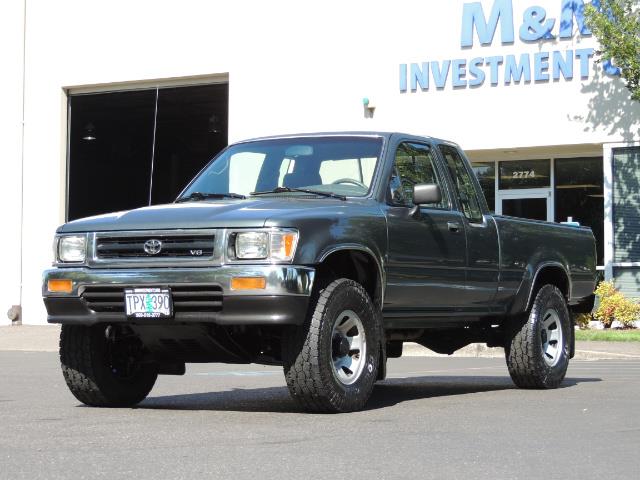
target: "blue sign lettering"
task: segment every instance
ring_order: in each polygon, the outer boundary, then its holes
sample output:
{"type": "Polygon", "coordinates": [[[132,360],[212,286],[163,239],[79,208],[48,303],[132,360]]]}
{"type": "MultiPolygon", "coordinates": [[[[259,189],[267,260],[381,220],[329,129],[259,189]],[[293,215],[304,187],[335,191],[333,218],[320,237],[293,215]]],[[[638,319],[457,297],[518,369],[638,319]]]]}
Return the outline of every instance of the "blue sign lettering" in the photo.
{"type": "Polygon", "coordinates": [[[576,58],[580,58],[580,74],[582,79],[589,79],[589,59],[593,56],[594,52],[594,48],[587,48],[585,49],[576,49],[575,54],[576,58]]]}
{"type": "Polygon", "coordinates": [[[525,11],[523,17],[523,23],[520,29],[519,33],[521,41],[537,41],[543,39],[553,39],[555,38],[551,31],[554,26],[556,20],[552,19],[546,20],[546,11],[544,8],[537,6],[532,6],[525,11]]]}
{"type": "Polygon", "coordinates": [[[443,89],[445,86],[449,71],[450,64],[450,60],[444,60],[442,63],[442,68],[439,67],[439,62],[433,61],[431,63],[431,68],[434,81],[435,84],[438,89],[443,89]]]}
{"type": "Polygon", "coordinates": [[[553,51],[552,64],[552,77],[554,81],[558,81],[560,77],[560,72],[565,80],[571,80],[573,77],[573,50],[567,50],[565,53],[565,57],[562,56],[562,52],[558,51],[553,51]]]}
{"type": "Polygon", "coordinates": [[[488,45],[492,44],[499,19],[501,22],[501,39],[502,43],[514,43],[513,8],[511,0],[495,0],[488,23],[480,2],[464,3],[463,9],[461,43],[461,47],[469,47],[473,46],[473,30],[475,26],[479,41],[483,45],[488,45]]]}
{"type": "Polygon", "coordinates": [[[549,72],[548,74],[549,65],[548,60],[549,56],[549,52],[539,52],[534,54],[534,78],[536,82],[542,82],[549,81],[549,72]]]}
{"type": "MultiPolygon", "coordinates": [[[[568,39],[572,37],[573,33],[573,18],[575,17],[577,21],[580,34],[584,36],[591,35],[591,30],[586,26],[584,15],[584,4],[583,0],[563,0],[561,8],[561,17],[559,38],[564,39],[568,39]]],[[[595,1],[593,3],[596,7],[599,6],[599,2],[595,1]]]]}
{"type": "Polygon", "coordinates": [[[454,88],[461,88],[467,86],[466,75],[466,59],[455,59],[452,63],[452,84],[454,88]]]}
{"type": "MultiPolygon", "coordinates": [[[[559,81],[562,77],[566,82],[574,78],[574,63],[579,62],[580,75],[583,80],[589,78],[594,48],[578,49],[561,49],[516,55],[476,57],[470,60],[464,58],[426,61],[399,65],[399,92],[428,91],[432,84],[438,89],[445,88],[450,77],[450,85],[454,88],[478,87],[484,85],[488,76],[491,86],[497,86],[501,80],[506,85],[535,82],[559,81]],[[502,65],[504,72],[499,71],[502,65]]],[[[584,18],[584,0],[560,0],[561,10],[559,17],[550,18],[545,8],[535,5],[526,8],[518,32],[520,40],[524,42],[542,42],[555,38],[556,18],[560,19],[557,35],[558,39],[571,39],[574,32],[574,18],[581,36],[591,35],[584,18]]],[[[491,45],[499,25],[502,44],[512,44],[514,40],[513,0],[494,0],[488,20],[480,1],[464,3],[462,14],[461,47],[472,47],[475,34],[483,47],[491,45]]],[[[620,70],[608,61],[604,61],[603,68],[608,75],[619,75],[620,70]]],[[[599,8],[600,0],[592,0],[593,5],[599,8]]]]}
{"type": "Polygon", "coordinates": [[[423,62],[421,66],[416,63],[411,63],[411,91],[416,92],[419,85],[421,90],[428,90],[429,86],[429,62],[423,62]]]}
{"type": "Polygon", "coordinates": [[[503,56],[492,56],[485,59],[486,64],[490,67],[490,81],[492,86],[496,86],[498,83],[498,79],[499,73],[498,68],[503,62],[503,56]]]}
{"type": "Polygon", "coordinates": [[[468,82],[469,87],[475,87],[479,86],[483,84],[485,80],[485,75],[484,71],[480,68],[484,63],[484,58],[479,57],[472,59],[469,63],[469,74],[472,78],[468,82]]]}
{"type": "Polygon", "coordinates": [[[399,90],[403,93],[407,91],[407,65],[405,64],[400,64],[399,67],[399,90]]]}
{"type": "Polygon", "coordinates": [[[512,80],[516,83],[520,82],[523,76],[526,83],[531,82],[531,77],[530,58],[528,53],[521,54],[519,63],[516,62],[514,55],[507,55],[505,59],[505,63],[504,84],[509,85],[512,80]]]}

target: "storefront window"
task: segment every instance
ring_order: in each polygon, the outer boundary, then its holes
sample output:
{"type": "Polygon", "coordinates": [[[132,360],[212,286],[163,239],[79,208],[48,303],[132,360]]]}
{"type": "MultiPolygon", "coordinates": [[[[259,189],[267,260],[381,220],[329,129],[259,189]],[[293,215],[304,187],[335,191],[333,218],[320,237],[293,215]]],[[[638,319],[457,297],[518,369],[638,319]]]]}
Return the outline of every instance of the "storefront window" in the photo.
{"type": "Polygon", "coordinates": [[[500,190],[515,189],[543,188],[550,186],[550,160],[525,160],[515,162],[513,161],[499,162],[499,186],[500,190]]]}
{"type": "Polygon", "coordinates": [[[603,265],[604,215],[603,172],[603,165],[601,156],[594,158],[555,159],[555,222],[565,222],[570,218],[584,226],[591,227],[597,242],[597,259],[598,265],[603,265]]]}
{"type": "Polygon", "coordinates": [[[486,199],[487,204],[489,209],[492,213],[495,212],[495,165],[494,161],[489,163],[475,163],[471,166],[478,179],[486,199]]]}

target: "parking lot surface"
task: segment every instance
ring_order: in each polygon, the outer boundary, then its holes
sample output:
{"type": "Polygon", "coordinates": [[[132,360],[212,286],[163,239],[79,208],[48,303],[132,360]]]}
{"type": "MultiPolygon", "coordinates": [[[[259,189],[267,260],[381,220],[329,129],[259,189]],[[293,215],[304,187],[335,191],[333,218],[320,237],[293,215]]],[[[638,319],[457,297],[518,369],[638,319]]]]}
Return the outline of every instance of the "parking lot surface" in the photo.
{"type": "Polygon", "coordinates": [[[189,365],[185,377],[161,376],[147,400],[134,409],[98,409],[81,406],[66,389],[55,352],[0,352],[0,478],[14,479],[63,478],[232,478],[236,479],[365,478],[620,479],[639,478],[635,459],[640,449],[640,385],[640,361],[634,359],[573,361],[562,389],[547,391],[514,389],[502,359],[413,357],[389,360],[389,378],[377,385],[366,411],[349,414],[323,415],[302,413],[289,397],[280,368],[251,365],[189,365]]]}

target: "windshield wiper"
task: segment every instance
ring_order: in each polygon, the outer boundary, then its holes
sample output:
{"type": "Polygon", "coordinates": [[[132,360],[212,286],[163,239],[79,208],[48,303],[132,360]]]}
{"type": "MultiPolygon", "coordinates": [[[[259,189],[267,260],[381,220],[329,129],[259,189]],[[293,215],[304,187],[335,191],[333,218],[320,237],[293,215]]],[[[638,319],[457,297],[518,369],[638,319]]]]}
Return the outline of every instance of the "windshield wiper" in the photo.
{"type": "Polygon", "coordinates": [[[254,196],[261,195],[277,193],[298,192],[321,196],[325,197],[334,198],[346,201],[347,197],[345,196],[330,192],[308,189],[303,188],[281,187],[277,187],[271,190],[251,192],[250,195],[254,196]]]}
{"type": "Polygon", "coordinates": [[[246,196],[240,194],[232,193],[209,193],[197,192],[193,192],[187,196],[179,198],[174,203],[180,203],[194,200],[197,201],[207,199],[222,199],[226,198],[241,199],[246,199],[246,196]]]}

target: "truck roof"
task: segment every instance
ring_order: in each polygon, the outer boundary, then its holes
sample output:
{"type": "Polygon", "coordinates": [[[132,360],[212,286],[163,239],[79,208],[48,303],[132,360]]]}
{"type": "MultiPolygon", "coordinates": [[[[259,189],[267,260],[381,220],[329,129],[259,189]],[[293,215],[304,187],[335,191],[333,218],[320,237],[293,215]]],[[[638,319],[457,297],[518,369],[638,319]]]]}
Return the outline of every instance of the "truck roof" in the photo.
{"type": "Polygon", "coordinates": [[[411,134],[400,132],[378,131],[330,131],[328,132],[311,132],[291,134],[274,135],[268,136],[258,137],[242,140],[237,142],[233,142],[233,144],[264,140],[291,138],[334,136],[373,136],[382,137],[388,140],[390,138],[395,135],[417,139],[425,139],[431,141],[446,143],[454,145],[458,145],[454,142],[425,135],[411,134]]]}

